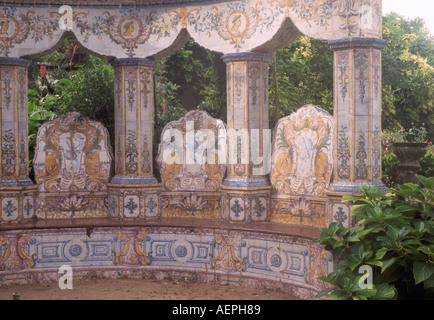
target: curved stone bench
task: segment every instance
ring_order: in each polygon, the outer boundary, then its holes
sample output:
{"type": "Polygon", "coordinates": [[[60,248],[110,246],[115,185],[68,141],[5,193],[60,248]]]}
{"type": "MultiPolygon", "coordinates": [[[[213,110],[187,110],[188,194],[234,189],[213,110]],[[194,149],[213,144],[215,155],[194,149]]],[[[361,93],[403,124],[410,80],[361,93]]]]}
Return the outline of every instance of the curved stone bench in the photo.
{"type": "Polygon", "coordinates": [[[122,221],[106,218],[95,219],[43,220],[29,222],[18,225],[0,225],[0,285],[57,282],[61,276],[58,272],[61,265],[68,265],[72,267],[74,279],[99,278],[150,278],[205,282],[267,288],[281,291],[303,299],[312,299],[318,291],[324,289],[324,283],[316,278],[330,272],[333,264],[331,254],[310,241],[319,237],[319,229],[307,226],[272,223],[237,223],[214,220],[192,218],[170,219],[155,219],[122,221]]]}

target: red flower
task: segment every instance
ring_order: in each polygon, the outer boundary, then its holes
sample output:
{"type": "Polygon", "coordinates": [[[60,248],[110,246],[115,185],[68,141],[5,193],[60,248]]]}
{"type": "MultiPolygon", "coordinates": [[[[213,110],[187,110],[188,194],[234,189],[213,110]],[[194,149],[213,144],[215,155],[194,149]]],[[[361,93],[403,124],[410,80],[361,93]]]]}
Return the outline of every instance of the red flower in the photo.
{"type": "Polygon", "coordinates": [[[40,66],[40,68],[41,78],[45,78],[46,74],[46,67],[44,66],[40,66]]]}

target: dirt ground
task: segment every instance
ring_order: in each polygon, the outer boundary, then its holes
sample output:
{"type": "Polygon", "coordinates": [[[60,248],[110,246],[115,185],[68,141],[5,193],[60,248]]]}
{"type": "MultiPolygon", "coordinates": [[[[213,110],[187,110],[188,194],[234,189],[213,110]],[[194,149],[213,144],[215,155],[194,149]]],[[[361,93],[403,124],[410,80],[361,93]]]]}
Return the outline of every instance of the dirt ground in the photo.
{"type": "Polygon", "coordinates": [[[262,289],[258,289],[226,285],[180,282],[146,279],[121,279],[115,280],[99,279],[93,280],[81,280],[73,282],[73,289],[67,289],[61,290],[57,283],[26,285],[17,285],[0,287],[0,300],[12,300],[13,293],[18,292],[20,295],[20,300],[295,300],[295,298],[283,293],[262,289]]]}

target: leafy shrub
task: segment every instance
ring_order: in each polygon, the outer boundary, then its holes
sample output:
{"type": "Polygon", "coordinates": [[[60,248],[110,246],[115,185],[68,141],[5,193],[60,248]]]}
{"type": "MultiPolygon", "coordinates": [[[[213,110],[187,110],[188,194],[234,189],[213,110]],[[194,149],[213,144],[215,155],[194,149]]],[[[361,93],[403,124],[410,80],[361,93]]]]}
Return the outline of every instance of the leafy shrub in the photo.
{"type": "Polygon", "coordinates": [[[434,176],[434,148],[431,144],[428,148],[427,152],[423,158],[422,158],[420,163],[421,167],[418,173],[423,176],[430,177],[434,176]]]}
{"type": "Polygon", "coordinates": [[[382,178],[383,182],[386,186],[391,187],[394,185],[396,177],[396,173],[397,167],[399,163],[398,157],[393,153],[391,152],[387,152],[389,153],[383,153],[382,156],[382,178]]]}
{"type": "Polygon", "coordinates": [[[358,223],[350,229],[333,222],[329,227],[322,229],[320,238],[317,242],[323,244],[327,250],[331,250],[339,261],[334,272],[320,279],[331,284],[331,288],[320,292],[316,297],[320,298],[331,292],[329,299],[434,299],[434,177],[428,178],[417,176],[423,187],[409,183],[397,186],[397,189],[389,189],[390,193],[386,194],[377,187],[360,187],[362,196],[345,196],[344,200],[354,204],[350,214],[358,218],[358,223]],[[372,270],[373,288],[361,286],[360,282],[364,280],[364,275],[359,273],[361,266],[369,266],[372,270]]]}

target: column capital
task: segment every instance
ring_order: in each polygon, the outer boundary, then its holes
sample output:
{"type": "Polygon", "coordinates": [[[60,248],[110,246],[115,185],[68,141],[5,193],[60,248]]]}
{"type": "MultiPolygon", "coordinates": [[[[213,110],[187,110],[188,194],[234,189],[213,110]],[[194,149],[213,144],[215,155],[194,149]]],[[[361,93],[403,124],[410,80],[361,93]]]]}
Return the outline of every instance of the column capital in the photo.
{"type": "Polygon", "coordinates": [[[261,62],[268,63],[272,61],[273,57],[273,55],[271,54],[255,52],[245,52],[241,53],[233,53],[225,54],[222,58],[225,63],[236,62],[243,62],[247,61],[252,62],[261,62]]]}
{"type": "Polygon", "coordinates": [[[141,58],[117,58],[115,59],[114,59],[109,62],[112,66],[113,67],[126,67],[131,66],[144,67],[155,68],[156,64],[157,63],[155,59],[141,58]]]}
{"type": "Polygon", "coordinates": [[[388,42],[389,41],[377,38],[346,38],[348,39],[333,40],[328,42],[329,46],[332,51],[346,50],[349,49],[358,49],[363,48],[368,49],[370,48],[380,50],[384,49],[388,42]]]}
{"type": "Polygon", "coordinates": [[[23,67],[28,68],[30,65],[32,61],[27,59],[18,58],[4,57],[0,57],[0,65],[2,66],[6,66],[23,67]]]}

